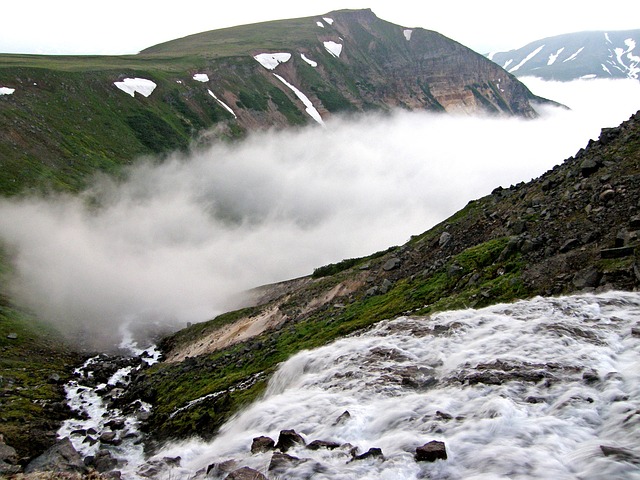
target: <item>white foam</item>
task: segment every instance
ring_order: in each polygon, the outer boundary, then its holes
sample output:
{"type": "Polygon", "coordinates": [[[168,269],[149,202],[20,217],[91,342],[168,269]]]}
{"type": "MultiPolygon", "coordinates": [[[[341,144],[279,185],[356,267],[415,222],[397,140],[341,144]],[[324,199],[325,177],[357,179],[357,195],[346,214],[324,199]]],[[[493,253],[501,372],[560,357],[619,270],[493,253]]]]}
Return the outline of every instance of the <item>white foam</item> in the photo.
{"type": "Polygon", "coordinates": [[[413,30],[409,29],[405,29],[403,33],[407,41],[410,41],[411,39],[413,30]]]}
{"type": "Polygon", "coordinates": [[[307,63],[313,67],[317,67],[318,63],[306,57],[304,53],[301,53],[301,58],[307,63]]]}
{"type": "Polygon", "coordinates": [[[145,97],[149,97],[156,87],[157,85],[152,81],[147,79],[139,78],[126,78],[120,82],[114,82],[114,85],[121,90],[133,97],[135,93],[139,93],[145,97]]]}
{"type": "Polygon", "coordinates": [[[199,73],[193,75],[193,79],[197,81],[202,82],[204,83],[209,81],[209,78],[207,74],[199,74],[199,73]]]}
{"type": "Polygon", "coordinates": [[[337,43],[332,41],[324,41],[323,44],[326,50],[332,55],[337,58],[339,58],[343,47],[342,44],[337,43]]]}
{"type": "Polygon", "coordinates": [[[208,92],[218,103],[236,118],[237,118],[237,116],[233,110],[224,102],[221,100],[209,89],[208,92]]]}
{"type": "Polygon", "coordinates": [[[279,75],[274,73],[273,75],[277,78],[284,84],[291,89],[298,98],[302,101],[306,108],[306,112],[319,124],[324,125],[324,122],[321,117],[319,113],[307,96],[297,88],[293,85],[288,82],[282,77],[279,75]]]}
{"type": "Polygon", "coordinates": [[[259,54],[254,56],[254,59],[260,63],[264,67],[270,70],[274,69],[281,63],[285,63],[291,59],[291,53],[265,53],[259,54]]]}
{"type": "Polygon", "coordinates": [[[0,87],[0,95],[12,95],[15,91],[15,89],[14,88],[4,87],[0,87]]]}

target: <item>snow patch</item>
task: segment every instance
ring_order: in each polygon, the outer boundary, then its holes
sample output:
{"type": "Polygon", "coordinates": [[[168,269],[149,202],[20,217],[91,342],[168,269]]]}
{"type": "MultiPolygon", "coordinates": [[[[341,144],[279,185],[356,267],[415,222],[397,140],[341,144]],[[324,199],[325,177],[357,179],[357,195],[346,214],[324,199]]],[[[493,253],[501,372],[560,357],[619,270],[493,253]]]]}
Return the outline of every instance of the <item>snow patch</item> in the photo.
{"type": "Polygon", "coordinates": [[[209,81],[209,78],[207,74],[194,74],[193,77],[194,80],[205,83],[209,81]]]}
{"type": "Polygon", "coordinates": [[[609,35],[606,31],[604,34],[605,38],[608,43],[612,43],[610,39],[609,35]]]}
{"type": "Polygon", "coordinates": [[[601,64],[602,69],[607,73],[610,75],[611,75],[611,71],[603,64],[601,64]]]}
{"type": "Polygon", "coordinates": [[[0,95],[12,95],[15,91],[15,89],[14,88],[4,87],[0,87],[0,95]]]}
{"type": "Polygon", "coordinates": [[[317,122],[322,125],[325,125],[319,113],[307,96],[293,85],[288,82],[282,77],[275,73],[273,75],[277,78],[284,84],[291,89],[298,98],[302,101],[306,108],[306,112],[317,122]]]}
{"type": "Polygon", "coordinates": [[[597,75],[595,74],[588,74],[580,77],[580,79],[592,79],[597,77],[597,75]]]}
{"type": "Polygon", "coordinates": [[[509,59],[509,60],[505,62],[502,68],[505,69],[510,65],[513,63],[513,59],[509,59]]]}
{"type": "Polygon", "coordinates": [[[237,118],[237,116],[233,110],[224,102],[217,97],[210,89],[208,89],[208,93],[224,108],[236,118],[237,118]]]}
{"type": "Polygon", "coordinates": [[[509,73],[513,73],[519,69],[530,60],[534,57],[543,49],[545,45],[542,45],[536,49],[528,55],[517,65],[509,70],[509,73]]]}
{"type": "Polygon", "coordinates": [[[314,68],[317,67],[318,63],[306,57],[304,53],[299,54],[301,55],[302,60],[303,60],[314,68]]]}
{"type": "Polygon", "coordinates": [[[584,48],[585,47],[581,47],[581,48],[569,57],[563,61],[563,63],[574,60],[582,51],[584,48]]]}
{"type": "Polygon", "coordinates": [[[323,16],[323,20],[330,25],[333,25],[334,20],[332,18],[324,17],[323,16]]]}
{"type": "Polygon", "coordinates": [[[410,41],[411,39],[412,34],[413,30],[409,29],[405,29],[403,33],[407,41],[410,41]]]}
{"type": "Polygon", "coordinates": [[[564,51],[565,47],[561,47],[555,54],[550,54],[549,57],[547,64],[547,66],[549,66],[553,65],[561,53],[564,51]]]}
{"type": "Polygon", "coordinates": [[[324,24],[320,21],[317,21],[316,24],[318,27],[325,28],[324,24]]]}
{"type": "Polygon", "coordinates": [[[152,81],[147,79],[141,78],[126,78],[120,82],[114,82],[114,85],[119,89],[123,91],[133,97],[135,93],[139,93],[145,97],[149,97],[152,92],[153,92],[157,85],[152,81]]]}
{"type": "Polygon", "coordinates": [[[260,63],[264,67],[270,70],[275,69],[280,63],[284,63],[290,60],[292,54],[288,53],[263,53],[254,56],[254,59],[260,63]]]}
{"type": "Polygon", "coordinates": [[[178,84],[182,84],[184,83],[180,80],[176,80],[176,83],[178,84]]]}
{"type": "Polygon", "coordinates": [[[324,42],[323,42],[325,49],[332,55],[337,58],[339,58],[342,50],[343,45],[332,41],[326,41],[324,42]]]}

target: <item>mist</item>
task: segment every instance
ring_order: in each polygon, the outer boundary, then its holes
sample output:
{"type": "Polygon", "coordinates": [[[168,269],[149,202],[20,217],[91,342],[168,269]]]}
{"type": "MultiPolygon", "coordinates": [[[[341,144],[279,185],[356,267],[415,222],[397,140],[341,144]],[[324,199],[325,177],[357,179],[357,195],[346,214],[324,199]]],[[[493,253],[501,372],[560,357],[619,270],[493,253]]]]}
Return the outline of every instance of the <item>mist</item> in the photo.
{"type": "Polygon", "coordinates": [[[253,287],[309,274],[317,267],[347,258],[367,255],[402,243],[447,218],[472,200],[488,194],[497,186],[504,187],[539,176],[597,138],[601,128],[616,126],[640,108],[640,84],[636,81],[587,81],[556,83],[524,79],[534,93],[567,104],[572,110],[549,107],[541,108],[538,120],[490,117],[467,117],[406,112],[327,121],[325,129],[315,125],[308,128],[254,133],[237,143],[217,143],[187,156],[175,154],[161,164],[150,160],[137,162],[122,183],[101,177],[82,195],[0,200],[0,237],[7,246],[14,272],[10,280],[10,295],[20,305],[48,321],[103,346],[119,342],[119,331],[128,325],[169,324],[176,329],[188,322],[204,321],[237,305],[238,294],[253,287]]]}

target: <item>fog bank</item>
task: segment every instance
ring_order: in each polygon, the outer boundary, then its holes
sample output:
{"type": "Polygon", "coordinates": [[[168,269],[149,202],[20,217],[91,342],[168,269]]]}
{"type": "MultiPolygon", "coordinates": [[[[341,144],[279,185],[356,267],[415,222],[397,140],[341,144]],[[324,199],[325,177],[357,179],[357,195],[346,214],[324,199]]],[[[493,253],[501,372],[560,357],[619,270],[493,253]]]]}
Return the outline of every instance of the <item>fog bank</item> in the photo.
{"type": "Polygon", "coordinates": [[[561,84],[525,79],[534,93],[565,103],[573,109],[544,108],[536,121],[507,118],[476,118],[403,112],[384,117],[368,116],[353,120],[333,119],[323,128],[315,126],[299,130],[254,133],[240,143],[214,145],[187,158],[175,155],[160,165],[145,161],[132,168],[126,182],[118,184],[104,178],[79,197],[63,196],[0,201],[0,238],[9,245],[16,273],[11,283],[12,297],[44,318],[95,339],[103,336],[110,340],[120,326],[129,322],[169,322],[181,327],[187,321],[204,321],[230,307],[229,301],[236,293],[263,284],[309,274],[316,267],[350,257],[361,256],[402,243],[448,217],[471,200],[489,194],[493,188],[530,180],[572,155],[598,135],[601,128],[616,126],[640,108],[640,83],[633,81],[585,81],[561,84]],[[88,208],[87,198],[99,199],[99,207],[88,208]]]}

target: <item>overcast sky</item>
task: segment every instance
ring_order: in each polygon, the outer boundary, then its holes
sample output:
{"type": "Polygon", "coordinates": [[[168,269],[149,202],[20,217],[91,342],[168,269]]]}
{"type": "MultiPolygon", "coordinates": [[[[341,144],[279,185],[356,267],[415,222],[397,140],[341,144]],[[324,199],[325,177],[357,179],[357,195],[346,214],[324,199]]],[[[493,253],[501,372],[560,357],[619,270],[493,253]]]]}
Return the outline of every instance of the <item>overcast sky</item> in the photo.
{"type": "Polygon", "coordinates": [[[309,2],[288,0],[269,2],[226,2],[220,8],[220,2],[196,0],[182,0],[178,2],[152,2],[148,1],[116,2],[77,0],[33,0],[26,2],[5,2],[0,17],[0,53],[79,54],[121,54],[134,53],[161,42],[204,31],[261,21],[319,15],[338,9],[370,8],[381,18],[406,27],[420,27],[437,31],[482,53],[518,48],[534,40],[559,34],[588,30],[623,30],[640,28],[640,3],[635,0],[610,0],[605,3],[570,0],[539,0],[535,2],[521,3],[468,0],[430,2],[367,0],[330,0],[309,2]]]}

